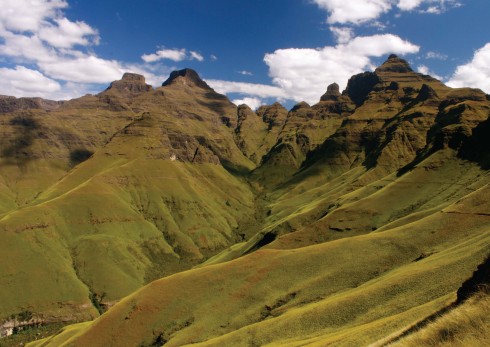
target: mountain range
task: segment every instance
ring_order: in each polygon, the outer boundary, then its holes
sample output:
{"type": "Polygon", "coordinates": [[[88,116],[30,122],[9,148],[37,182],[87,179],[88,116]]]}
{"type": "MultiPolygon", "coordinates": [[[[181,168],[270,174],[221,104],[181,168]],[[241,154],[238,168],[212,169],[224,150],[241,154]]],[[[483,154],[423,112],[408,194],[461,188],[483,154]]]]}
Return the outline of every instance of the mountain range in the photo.
{"type": "Polygon", "coordinates": [[[253,110],[245,105],[236,106],[225,96],[217,93],[190,68],[173,72],[160,88],[152,88],[141,75],[127,73],[101,93],[67,101],[52,101],[35,98],[0,97],[0,320],[4,334],[13,325],[72,323],[53,336],[30,344],[34,346],[328,346],[365,346],[386,340],[456,301],[456,292],[490,253],[490,96],[478,89],[454,89],[429,76],[414,72],[406,61],[392,54],[378,69],[353,76],[342,93],[336,83],[329,85],[317,104],[298,103],[289,111],[278,103],[253,110]]]}

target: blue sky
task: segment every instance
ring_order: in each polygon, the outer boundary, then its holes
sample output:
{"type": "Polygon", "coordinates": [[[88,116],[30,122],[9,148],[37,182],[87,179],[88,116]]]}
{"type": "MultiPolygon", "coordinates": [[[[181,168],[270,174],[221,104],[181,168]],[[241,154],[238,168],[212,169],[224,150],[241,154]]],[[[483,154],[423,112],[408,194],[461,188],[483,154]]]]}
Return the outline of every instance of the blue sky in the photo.
{"type": "Polygon", "coordinates": [[[315,104],[332,81],[344,88],[350,75],[375,68],[392,52],[406,58],[415,70],[432,75],[455,87],[467,86],[480,88],[490,94],[490,32],[487,18],[490,13],[490,1],[486,0],[145,0],[135,1],[113,0],[0,0],[0,94],[19,96],[39,96],[52,99],[65,99],[102,91],[112,81],[120,78],[125,71],[144,74],[151,85],[159,86],[172,70],[188,67],[195,69],[217,91],[227,94],[236,103],[246,102],[253,107],[278,100],[289,106],[302,100],[315,104]]]}

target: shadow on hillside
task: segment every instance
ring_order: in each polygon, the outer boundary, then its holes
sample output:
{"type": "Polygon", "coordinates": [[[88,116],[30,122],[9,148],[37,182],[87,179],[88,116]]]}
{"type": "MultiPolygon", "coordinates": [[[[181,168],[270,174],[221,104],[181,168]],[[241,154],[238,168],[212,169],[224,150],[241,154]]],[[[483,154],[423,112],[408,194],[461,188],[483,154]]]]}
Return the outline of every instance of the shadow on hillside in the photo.
{"type": "Polygon", "coordinates": [[[2,149],[1,154],[2,157],[6,158],[8,163],[18,164],[22,164],[32,159],[32,155],[29,150],[33,143],[37,133],[37,131],[40,127],[39,123],[30,115],[20,115],[11,119],[9,123],[14,130],[15,137],[9,141],[6,147],[2,149]]]}

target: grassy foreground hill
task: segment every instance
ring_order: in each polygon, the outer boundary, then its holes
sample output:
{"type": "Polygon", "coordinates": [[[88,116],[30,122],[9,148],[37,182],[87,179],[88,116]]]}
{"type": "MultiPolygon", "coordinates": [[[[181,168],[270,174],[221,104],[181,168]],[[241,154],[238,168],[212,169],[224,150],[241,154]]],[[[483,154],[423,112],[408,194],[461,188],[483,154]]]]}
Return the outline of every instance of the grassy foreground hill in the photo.
{"type": "Polygon", "coordinates": [[[413,72],[405,61],[393,55],[378,69],[351,77],[344,93],[333,83],[315,106],[301,103],[288,112],[278,104],[261,107],[255,112],[244,106],[236,107],[225,97],[216,93],[191,70],[175,71],[161,87],[154,90],[140,76],[128,74],[101,94],[61,103],[7,98],[0,99],[3,138],[0,168],[0,252],[4,265],[0,270],[0,317],[4,322],[21,321],[21,313],[27,311],[33,316],[23,322],[81,322],[31,346],[273,346],[367,346],[425,318],[454,302],[456,291],[490,252],[489,96],[477,89],[451,89],[433,78],[413,72]]]}

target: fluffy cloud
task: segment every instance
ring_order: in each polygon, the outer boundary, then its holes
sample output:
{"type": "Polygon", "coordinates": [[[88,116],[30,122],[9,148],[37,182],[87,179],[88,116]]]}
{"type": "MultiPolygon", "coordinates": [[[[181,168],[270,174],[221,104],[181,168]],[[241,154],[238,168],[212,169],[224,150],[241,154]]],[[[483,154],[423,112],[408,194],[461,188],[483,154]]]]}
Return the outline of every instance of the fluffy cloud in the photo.
{"type": "Polygon", "coordinates": [[[34,32],[38,30],[47,23],[47,19],[58,16],[58,11],[69,6],[65,0],[40,0],[36,1],[28,0],[2,0],[2,4],[0,8],[0,22],[2,27],[7,30],[23,32],[28,31],[34,32]]]}
{"type": "Polygon", "coordinates": [[[197,52],[193,51],[188,52],[186,49],[163,49],[151,54],[145,54],[141,56],[142,60],[148,63],[152,63],[157,61],[166,59],[178,62],[185,60],[194,60],[203,61],[204,57],[197,52]]]}
{"type": "Polygon", "coordinates": [[[330,24],[337,23],[344,24],[348,23],[359,24],[378,18],[382,14],[388,12],[391,8],[391,0],[366,0],[360,1],[354,0],[313,0],[320,8],[327,10],[330,14],[327,20],[330,24]]]}
{"type": "Polygon", "coordinates": [[[353,29],[348,27],[336,27],[330,26],[330,30],[334,35],[338,43],[346,43],[350,41],[354,35],[353,29]]]}
{"type": "Polygon", "coordinates": [[[275,98],[283,98],[287,95],[281,87],[259,84],[239,82],[228,81],[218,80],[206,80],[207,83],[218,92],[223,94],[232,93],[237,93],[244,94],[250,96],[258,96],[264,98],[270,97],[275,98]]]}
{"type": "Polygon", "coordinates": [[[55,19],[56,25],[44,25],[38,32],[38,37],[52,46],[62,48],[70,48],[76,45],[81,45],[86,46],[92,44],[98,44],[99,40],[98,32],[94,29],[82,21],[72,22],[66,18],[55,19]]]}
{"type": "Polygon", "coordinates": [[[57,61],[49,62],[40,62],[38,65],[46,74],[54,78],[66,81],[86,83],[105,83],[113,81],[120,78],[125,70],[118,61],[106,60],[93,56],[85,56],[80,58],[68,59],[58,59],[57,61]]]}
{"type": "Polygon", "coordinates": [[[239,105],[244,104],[248,105],[252,110],[256,110],[259,106],[263,105],[263,101],[261,99],[254,97],[246,97],[242,99],[236,99],[232,101],[235,105],[239,105]]]}
{"type": "Polygon", "coordinates": [[[0,78],[2,82],[0,85],[0,94],[6,95],[27,96],[36,96],[45,97],[59,91],[61,87],[59,83],[45,76],[38,71],[29,69],[22,66],[16,66],[15,69],[4,68],[0,68],[0,78]]]}
{"type": "Polygon", "coordinates": [[[409,11],[418,10],[421,12],[438,14],[443,12],[448,8],[457,7],[462,5],[456,0],[365,0],[361,1],[357,0],[313,0],[319,7],[325,10],[329,13],[327,20],[328,23],[333,24],[337,23],[342,24],[353,24],[358,25],[373,21],[394,8],[394,4],[400,11],[409,11]]]}
{"type": "MultiPolygon", "coordinates": [[[[98,44],[99,40],[98,31],[82,21],[72,21],[65,17],[63,10],[69,6],[66,0],[2,0],[0,11],[0,56],[18,65],[15,69],[2,68],[0,77],[4,80],[0,93],[18,96],[39,96],[55,99],[67,99],[100,89],[93,84],[107,83],[120,78],[125,71],[144,74],[150,83],[160,84],[163,79],[162,75],[168,72],[165,67],[158,64],[130,64],[99,58],[86,47],[98,44]]],[[[190,59],[203,60],[199,53],[190,51],[189,55],[190,59]]]]}
{"type": "Polygon", "coordinates": [[[178,62],[183,60],[186,59],[187,54],[185,49],[163,49],[151,54],[146,54],[141,57],[145,62],[150,63],[158,61],[164,59],[166,59],[178,62]]]}
{"type": "Polygon", "coordinates": [[[470,87],[479,88],[488,93],[490,93],[490,43],[488,43],[484,46],[476,51],[471,61],[468,63],[457,67],[456,71],[447,83],[450,87],[470,87]]]}
{"type": "Polygon", "coordinates": [[[402,10],[409,11],[414,9],[420,6],[420,4],[425,0],[400,0],[397,6],[402,10]]]}
{"type": "Polygon", "coordinates": [[[425,65],[420,65],[418,66],[417,67],[417,72],[418,72],[425,75],[430,75],[430,76],[440,80],[442,80],[442,77],[438,75],[432,71],[425,65]]]}
{"type": "Polygon", "coordinates": [[[281,89],[286,97],[298,101],[317,102],[319,98],[325,91],[328,84],[337,82],[343,89],[346,85],[348,78],[357,73],[374,68],[371,57],[379,57],[390,53],[405,54],[418,52],[419,47],[394,35],[386,34],[354,38],[346,43],[342,43],[335,46],[329,46],[318,49],[301,49],[297,48],[281,49],[265,56],[264,61],[269,67],[269,74],[273,79],[273,83],[281,89]]]}

